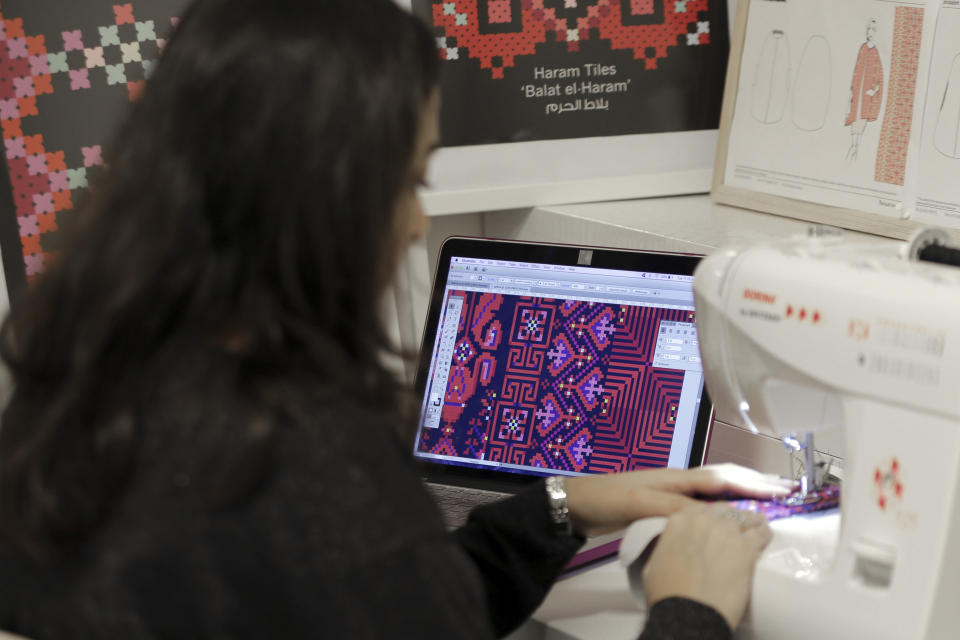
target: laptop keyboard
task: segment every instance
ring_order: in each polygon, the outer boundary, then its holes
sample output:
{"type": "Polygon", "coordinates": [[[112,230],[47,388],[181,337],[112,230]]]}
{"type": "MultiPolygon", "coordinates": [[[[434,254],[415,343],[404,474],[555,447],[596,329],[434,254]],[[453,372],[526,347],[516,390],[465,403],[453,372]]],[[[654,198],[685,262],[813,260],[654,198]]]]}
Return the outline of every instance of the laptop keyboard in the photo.
{"type": "Polygon", "coordinates": [[[469,514],[474,508],[509,497],[510,494],[499,492],[426,482],[425,485],[439,507],[444,518],[445,523],[448,529],[453,529],[463,525],[466,521],[469,514]]]}

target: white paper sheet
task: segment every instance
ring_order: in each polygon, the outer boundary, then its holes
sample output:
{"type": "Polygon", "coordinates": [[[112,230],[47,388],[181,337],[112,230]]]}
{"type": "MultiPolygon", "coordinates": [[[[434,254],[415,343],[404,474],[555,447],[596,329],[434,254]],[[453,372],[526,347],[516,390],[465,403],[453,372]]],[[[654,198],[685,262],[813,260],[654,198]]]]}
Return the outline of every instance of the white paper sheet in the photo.
{"type": "Polygon", "coordinates": [[[928,85],[928,98],[924,115],[924,125],[920,153],[917,219],[926,223],[960,228],[960,0],[944,2],[939,15],[934,35],[928,85]]]}
{"type": "MultiPolygon", "coordinates": [[[[960,169],[959,159],[939,157],[935,173],[931,157],[934,118],[954,56],[960,53],[960,9],[940,21],[937,55],[932,57],[940,1],[847,0],[751,0],[724,180],[729,186],[831,206],[847,208],[895,218],[916,217],[919,194],[960,204],[960,181],[946,177],[960,169]]],[[[957,115],[960,122],[960,61],[957,57],[956,90],[957,115]]],[[[957,217],[950,226],[960,226],[960,206],[956,204],[957,217]]]]}

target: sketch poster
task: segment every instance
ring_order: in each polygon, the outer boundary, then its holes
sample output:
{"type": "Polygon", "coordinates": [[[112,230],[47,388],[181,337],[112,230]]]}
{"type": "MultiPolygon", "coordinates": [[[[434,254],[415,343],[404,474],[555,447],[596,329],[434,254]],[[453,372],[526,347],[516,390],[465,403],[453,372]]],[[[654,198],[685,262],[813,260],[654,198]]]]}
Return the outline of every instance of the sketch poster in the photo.
{"type": "Polygon", "coordinates": [[[751,0],[741,56],[735,109],[730,131],[724,179],[725,185],[773,195],[898,218],[915,207],[915,163],[925,125],[926,79],[933,24],[940,4],[936,2],[881,0],[751,0]]]}
{"type": "Polygon", "coordinates": [[[929,74],[929,92],[924,117],[925,124],[920,149],[916,214],[917,220],[925,223],[950,227],[960,227],[960,140],[960,1],[945,1],[939,14],[934,35],[929,74]]]}
{"type": "Polygon", "coordinates": [[[413,10],[434,27],[439,57],[443,60],[441,140],[444,147],[703,130],[718,127],[729,41],[728,16],[725,0],[412,0],[413,10]]]}

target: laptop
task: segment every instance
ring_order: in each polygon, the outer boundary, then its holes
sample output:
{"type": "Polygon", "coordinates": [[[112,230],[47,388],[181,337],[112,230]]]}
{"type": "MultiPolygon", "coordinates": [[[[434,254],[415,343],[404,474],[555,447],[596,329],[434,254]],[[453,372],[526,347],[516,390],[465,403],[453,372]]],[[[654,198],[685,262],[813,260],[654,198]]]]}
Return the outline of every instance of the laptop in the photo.
{"type": "Polygon", "coordinates": [[[514,493],[543,476],[607,473],[664,467],[687,468],[702,465],[714,413],[706,393],[695,324],[693,272],[701,256],[682,254],[456,237],[446,240],[440,251],[422,343],[415,386],[422,399],[413,452],[450,528],[461,525],[473,507],[514,493]]]}

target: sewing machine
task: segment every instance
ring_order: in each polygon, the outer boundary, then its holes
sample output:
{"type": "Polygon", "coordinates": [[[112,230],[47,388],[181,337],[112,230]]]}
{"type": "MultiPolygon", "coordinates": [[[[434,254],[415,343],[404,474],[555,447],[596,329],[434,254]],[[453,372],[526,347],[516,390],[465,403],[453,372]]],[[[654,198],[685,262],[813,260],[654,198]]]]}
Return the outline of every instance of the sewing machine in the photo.
{"type": "Polygon", "coordinates": [[[819,638],[866,638],[877,639],[956,638],[960,633],[960,286],[960,269],[911,259],[932,242],[944,239],[930,230],[910,243],[894,242],[857,246],[838,237],[796,239],[716,252],[701,263],[695,277],[697,320],[707,385],[720,415],[736,416],[751,429],[780,437],[791,447],[806,452],[805,490],[815,493],[823,475],[813,459],[813,432],[843,428],[846,437],[841,512],[791,518],[771,523],[776,535],[757,566],[750,608],[738,636],[781,640],[819,638]]]}

